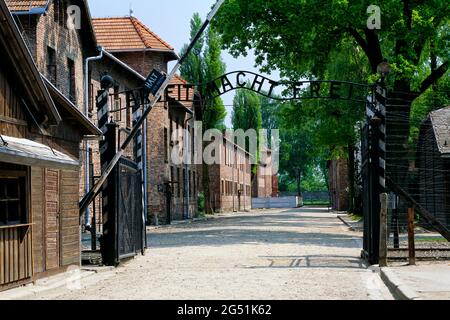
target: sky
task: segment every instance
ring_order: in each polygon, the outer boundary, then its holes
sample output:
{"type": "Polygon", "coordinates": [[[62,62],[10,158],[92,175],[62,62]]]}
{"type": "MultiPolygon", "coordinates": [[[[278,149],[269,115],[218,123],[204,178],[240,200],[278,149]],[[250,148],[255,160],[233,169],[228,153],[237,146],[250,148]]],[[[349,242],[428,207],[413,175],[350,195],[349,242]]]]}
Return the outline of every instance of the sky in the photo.
{"type": "MultiPolygon", "coordinates": [[[[132,7],[135,16],[145,24],[153,31],[171,45],[178,53],[183,46],[189,41],[190,35],[190,23],[193,13],[198,12],[204,20],[216,0],[107,0],[88,0],[92,16],[97,17],[128,16],[132,7]]],[[[224,51],[223,59],[227,67],[227,72],[241,70],[259,72],[255,67],[254,56],[251,52],[245,57],[234,58],[224,51]]],[[[235,92],[233,91],[222,97],[227,108],[228,115],[226,121],[227,126],[231,127],[231,117],[232,103],[235,92]]],[[[274,80],[279,80],[279,74],[276,72],[268,77],[274,80]]]]}

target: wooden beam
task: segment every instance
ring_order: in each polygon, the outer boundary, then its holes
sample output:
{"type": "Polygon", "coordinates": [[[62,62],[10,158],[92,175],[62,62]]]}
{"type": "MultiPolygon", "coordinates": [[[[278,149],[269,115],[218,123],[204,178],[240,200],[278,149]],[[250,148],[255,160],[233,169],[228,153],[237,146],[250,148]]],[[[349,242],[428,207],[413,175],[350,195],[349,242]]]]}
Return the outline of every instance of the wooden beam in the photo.
{"type": "Polygon", "coordinates": [[[415,234],[414,230],[415,226],[414,221],[415,216],[414,212],[414,208],[408,208],[408,242],[409,260],[409,264],[412,265],[416,265],[415,243],[415,234]]]}

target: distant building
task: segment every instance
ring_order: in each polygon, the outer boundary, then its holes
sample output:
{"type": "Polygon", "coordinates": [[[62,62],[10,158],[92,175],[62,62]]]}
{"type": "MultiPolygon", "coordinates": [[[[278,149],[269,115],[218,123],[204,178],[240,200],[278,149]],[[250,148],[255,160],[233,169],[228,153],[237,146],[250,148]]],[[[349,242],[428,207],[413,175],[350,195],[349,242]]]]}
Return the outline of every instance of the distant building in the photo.
{"type": "Polygon", "coordinates": [[[220,163],[209,166],[210,191],[211,195],[210,201],[213,211],[218,212],[233,212],[251,210],[251,172],[250,157],[248,153],[243,149],[229,140],[224,138],[221,146],[220,163]]]}
{"type": "Polygon", "coordinates": [[[277,183],[276,175],[274,178],[272,150],[265,148],[261,153],[261,158],[257,167],[257,171],[253,178],[252,186],[253,188],[252,196],[255,198],[266,198],[273,197],[274,191],[277,187],[276,185],[274,189],[274,183],[277,183]]]}
{"type": "Polygon", "coordinates": [[[332,209],[338,211],[345,211],[349,209],[349,190],[348,167],[348,161],[345,159],[338,160],[334,160],[328,161],[329,187],[332,209]]]}
{"type": "MultiPolygon", "coordinates": [[[[192,101],[194,96],[194,89],[186,89],[187,82],[177,75],[172,81],[169,92],[162,102],[158,103],[151,112],[147,121],[146,135],[147,147],[146,151],[147,183],[147,215],[149,223],[158,224],[165,224],[171,221],[195,216],[197,208],[197,199],[198,181],[197,166],[174,165],[171,160],[171,154],[174,147],[179,146],[182,153],[187,146],[192,144],[194,137],[194,122],[192,102],[182,102],[177,97],[189,95],[192,101]],[[172,197],[169,206],[167,199],[167,192],[170,188],[172,197]],[[181,129],[185,129],[189,134],[185,135],[180,133],[181,129]],[[186,146],[185,141],[190,141],[186,146]]],[[[94,28],[99,44],[113,57],[140,75],[141,79],[146,78],[153,69],[167,73],[167,63],[179,58],[172,47],[153,32],[135,17],[116,17],[114,18],[97,18],[93,19],[94,28]]],[[[126,107],[127,112],[122,112],[122,122],[125,128],[130,128],[130,109],[126,107]]],[[[125,102],[123,97],[117,95],[115,102],[116,106],[122,106],[125,102]]],[[[115,68],[121,68],[117,62],[115,68]]],[[[115,80],[121,83],[121,77],[115,80]]],[[[119,85],[117,91],[123,88],[119,85]]]]}
{"type": "Polygon", "coordinates": [[[12,17],[4,1],[0,1],[0,8],[0,95],[0,291],[34,281],[45,276],[63,272],[72,266],[79,267],[81,262],[79,214],[78,206],[79,198],[80,143],[85,135],[101,135],[101,133],[58,88],[43,78],[34,62],[12,17]]]}

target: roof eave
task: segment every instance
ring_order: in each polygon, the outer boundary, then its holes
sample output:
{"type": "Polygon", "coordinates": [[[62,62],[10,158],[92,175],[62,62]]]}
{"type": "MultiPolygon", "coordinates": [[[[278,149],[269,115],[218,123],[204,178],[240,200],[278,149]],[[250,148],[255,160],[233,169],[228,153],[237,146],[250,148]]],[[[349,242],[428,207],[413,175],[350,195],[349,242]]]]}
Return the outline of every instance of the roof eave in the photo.
{"type": "Polygon", "coordinates": [[[194,114],[193,110],[190,109],[185,105],[179,101],[177,100],[170,100],[169,103],[169,107],[176,107],[181,108],[176,110],[178,110],[182,109],[184,111],[192,115],[194,114]],[[175,104],[178,106],[174,106],[170,104],[175,104]]]}
{"type": "Polygon", "coordinates": [[[25,43],[23,38],[19,31],[19,29],[6,4],[4,1],[0,1],[1,11],[4,18],[3,21],[10,27],[6,29],[10,34],[10,38],[18,40],[9,43],[7,47],[15,52],[15,55],[20,55],[25,63],[25,65],[21,65],[20,68],[26,68],[28,72],[33,76],[30,77],[25,77],[19,73],[18,76],[28,90],[32,86],[38,86],[37,90],[32,90],[35,92],[30,95],[40,107],[44,107],[47,111],[50,117],[48,123],[49,125],[58,124],[61,120],[61,118],[46,87],[29,50],[25,43]]]}
{"type": "Polygon", "coordinates": [[[78,108],[63,95],[61,91],[59,91],[46,77],[42,76],[45,81],[45,83],[51,94],[74,118],[84,126],[86,130],[85,132],[90,135],[99,136],[103,135],[102,131],[91,122],[78,108]]]}
{"type": "Polygon", "coordinates": [[[152,52],[161,53],[169,55],[172,59],[168,61],[178,60],[180,59],[179,55],[173,50],[158,49],[150,48],[126,48],[124,49],[106,49],[111,53],[120,53],[139,52],[152,52]]]}
{"type": "Polygon", "coordinates": [[[27,11],[12,11],[10,12],[14,15],[41,15],[46,14],[48,10],[48,5],[47,7],[33,8],[27,11]]]}

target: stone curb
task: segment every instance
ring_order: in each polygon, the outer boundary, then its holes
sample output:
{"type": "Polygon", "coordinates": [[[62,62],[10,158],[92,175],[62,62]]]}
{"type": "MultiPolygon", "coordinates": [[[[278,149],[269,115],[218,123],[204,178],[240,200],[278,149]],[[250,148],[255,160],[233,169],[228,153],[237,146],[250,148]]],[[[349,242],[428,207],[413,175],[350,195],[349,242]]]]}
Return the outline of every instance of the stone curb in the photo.
{"type": "MultiPolygon", "coordinates": [[[[11,289],[0,293],[0,301],[11,300],[21,300],[32,297],[40,293],[60,288],[68,284],[68,280],[71,276],[70,272],[66,272],[50,277],[38,280],[34,283],[31,283],[24,286],[11,289]]],[[[94,270],[80,268],[79,281],[93,276],[99,273],[110,271],[110,267],[94,270]]]]}
{"type": "Polygon", "coordinates": [[[422,300],[417,293],[413,290],[400,279],[393,271],[388,268],[381,268],[380,272],[381,278],[397,300],[422,300]]]}
{"type": "Polygon", "coordinates": [[[345,224],[351,231],[355,231],[354,227],[348,223],[345,219],[343,219],[341,215],[339,215],[337,216],[339,220],[345,224]]]}

